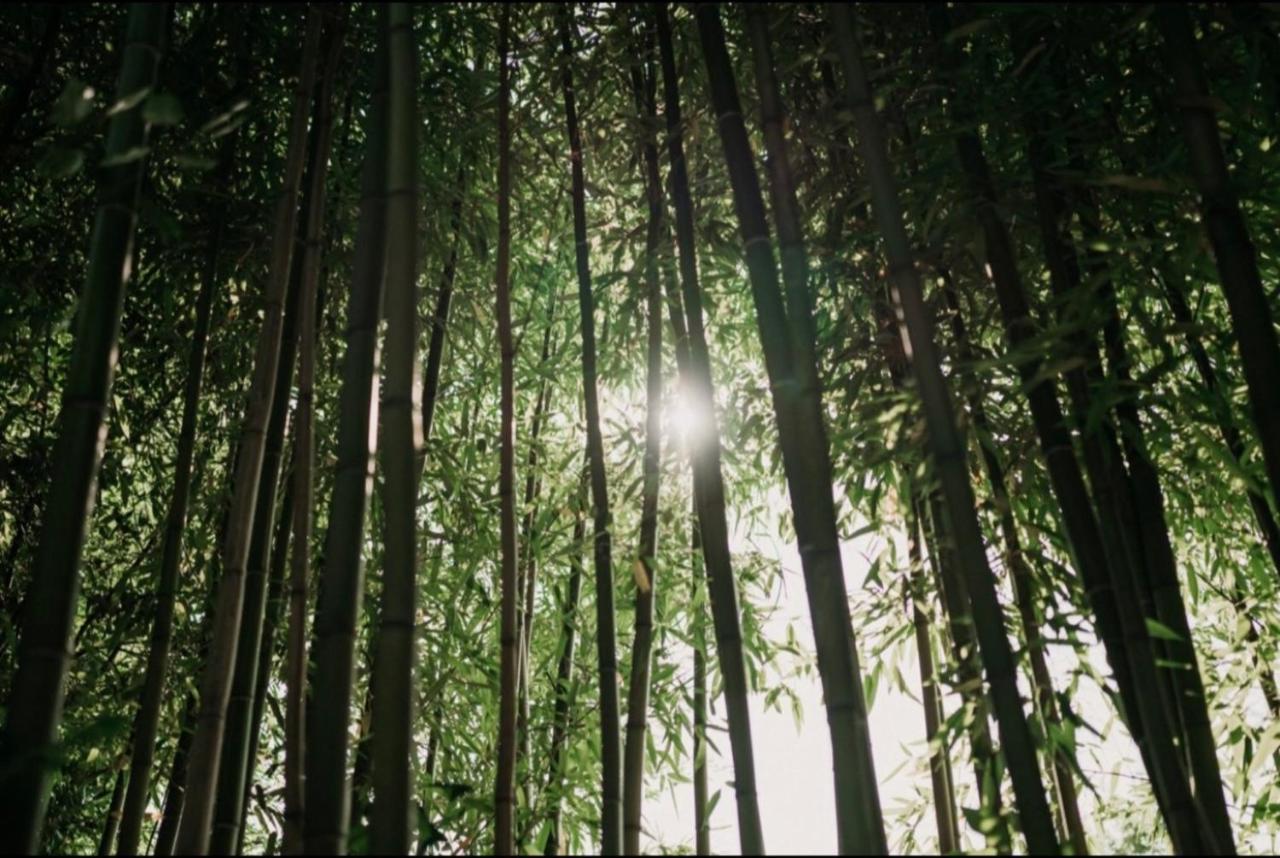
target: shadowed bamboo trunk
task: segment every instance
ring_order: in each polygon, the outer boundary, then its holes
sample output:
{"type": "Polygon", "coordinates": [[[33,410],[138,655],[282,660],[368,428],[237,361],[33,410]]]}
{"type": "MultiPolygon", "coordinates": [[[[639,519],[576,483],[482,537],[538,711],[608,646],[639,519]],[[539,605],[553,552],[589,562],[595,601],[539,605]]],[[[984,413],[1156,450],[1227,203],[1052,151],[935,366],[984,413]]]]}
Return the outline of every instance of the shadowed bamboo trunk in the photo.
{"type": "MultiPolygon", "coordinates": [[[[285,479],[284,492],[273,524],[275,529],[267,571],[267,584],[261,640],[259,644],[251,709],[244,782],[240,797],[238,821],[245,819],[248,813],[261,735],[261,729],[270,685],[273,679],[272,666],[276,651],[275,641],[284,610],[284,601],[289,544],[288,534],[292,523],[294,498],[293,481],[285,479]]],[[[238,831],[235,854],[242,855],[246,828],[244,824],[237,824],[238,831]]],[[[290,455],[286,473],[293,471],[294,445],[290,442],[290,455]]],[[[215,826],[215,842],[222,833],[215,826]]]]}
{"type": "Polygon", "coordinates": [[[366,148],[362,176],[362,194],[349,302],[338,421],[338,451],[327,527],[323,587],[319,588],[314,653],[313,707],[307,725],[307,762],[305,836],[306,852],[314,854],[341,854],[346,852],[352,797],[346,786],[348,751],[348,718],[354,680],[356,639],[364,592],[364,538],[374,475],[374,428],[378,423],[379,351],[378,323],[382,313],[384,268],[386,260],[386,103],[389,71],[385,43],[380,39],[374,51],[374,81],[366,123],[366,148]]]}
{"type": "Polygon", "coordinates": [[[1257,431],[1273,493],[1280,496],[1280,383],[1280,345],[1277,341],[1274,316],[1260,277],[1255,249],[1227,167],[1218,130],[1216,112],[1211,103],[1188,9],[1172,5],[1159,7],[1154,17],[1165,47],[1166,61],[1174,82],[1178,116],[1189,157],[1189,165],[1201,199],[1203,223],[1210,239],[1240,352],[1257,431]]]}
{"type": "Polygon", "coordinates": [[[997,752],[991,737],[989,720],[991,705],[982,683],[982,668],[968,589],[958,562],[956,547],[950,532],[944,501],[937,490],[931,490],[920,500],[921,524],[947,622],[956,674],[956,689],[969,712],[966,718],[976,790],[982,816],[989,821],[990,829],[982,832],[987,846],[999,854],[1009,854],[1012,848],[1011,833],[1001,815],[1002,803],[997,752]]]}
{"type": "Polygon", "coordinates": [[[704,556],[696,503],[691,521],[691,584],[696,612],[692,621],[693,659],[692,719],[693,725],[693,776],[695,839],[696,855],[703,856],[711,855],[708,809],[709,790],[707,768],[707,689],[705,612],[700,606],[698,595],[699,583],[704,573],[699,567],[704,556]]]}
{"type": "MultiPolygon", "coordinates": [[[[964,720],[967,729],[980,813],[989,826],[982,832],[987,846],[999,854],[1010,854],[1012,837],[1007,820],[1002,813],[1001,781],[996,749],[991,738],[989,719],[991,707],[982,679],[982,668],[975,634],[968,590],[959,566],[945,511],[945,502],[936,488],[915,488],[921,495],[911,498],[912,514],[917,515],[920,532],[928,549],[928,561],[934,576],[949,634],[955,675],[955,686],[967,710],[964,720]]],[[[908,354],[896,329],[891,284],[886,283],[882,294],[876,294],[875,314],[890,379],[894,389],[901,392],[906,390],[910,368],[908,354]]],[[[916,465],[908,462],[905,473],[910,481],[916,465]]],[[[945,756],[948,782],[950,787],[950,765],[945,756]]],[[[904,139],[910,152],[909,134],[904,133],[904,139]]]]}
{"type": "Polygon", "coordinates": [[[781,251],[784,294],[780,285],[762,197],[716,4],[697,7],[697,22],[713,105],[730,179],[773,404],[803,570],[833,751],[839,850],[881,854],[887,850],[862,691],[862,681],[850,619],[840,556],[828,445],[823,420],[807,274],[808,264],[782,128],[782,107],[773,74],[766,23],[757,10],[749,16],[769,161],[770,186],[781,251]]]}
{"type": "Polygon", "coordinates": [[[554,690],[554,705],[553,724],[548,756],[548,781],[542,795],[549,796],[552,805],[548,813],[549,819],[544,854],[550,856],[559,854],[562,795],[565,777],[564,752],[570,728],[570,717],[574,694],[573,668],[577,623],[577,613],[583,575],[583,557],[582,550],[586,535],[585,517],[589,483],[589,471],[584,466],[575,505],[572,548],[569,557],[570,574],[562,607],[561,632],[562,640],[554,690]]]}
{"type": "Polygon", "coordinates": [[[931,319],[909,241],[880,118],[876,113],[851,11],[843,5],[831,4],[828,8],[846,81],[846,100],[853,112],[859,135],[859,146],[870,185],[873,212],[883,237],[891,276],[894,302],[904,347],[908,350],[925,417],[931,455],[941,488],[959,561],[970,596],[973,619],[1005,758],[1013,785],[1018,812],[1030,852],[1056,855],[1059,847],[1036,758],[1035,749],[1016,683],[1016,667],[1004,629],[1003,616],[986,556],[967,468],[965,443],[956,423],[950,392],[943,376],[931,319]]]}
{"type": "Polygon", "coordinates": [[[669,233],[664,216],[656,143],[653,131],[656,120],[656,78],[652,60],[652,30],[646,27],[641,37],[643,63],[632,61],[630,71],[636,104],[647,129],[642,143],[648,213],[644,261],[644,277],[647,332],[646,393],[646,418],[641,511],[638,554],[633,563],[635,585],[635,626],[628,691],[623,777],[624,854],[639,855],[644,791],[645,746],[652,654],[661,455],[662,344],[662,294],[659,258],[669,233]]]}
{"type": "MultiPolygon", "coordinates": [[[[267,424],[262,465],[245,576],[245,591],[233,679],[228,702],[212,829],[209,848],[214,854],[230,853],[243,837],[243,805],[252,781],[258,724],[255,703],[260,707],[257,689],[265,686],[265,678],[258,675],[264,651],[268,668],[274,651],[265,640],[268,591],[273,584],[268,574],[279,569],[272,564],[273,551],[287,552],[290,521],[286,520],[276,538],[283,539],[283,546],[272,540],[286,439],[290,434],[291,410],[290,396],[299,340],[299,306],[304,280],[304,254],[298,253],[291,260],[271,414],[267,424]]],[[[329,157],[320,135],[311,135],[306,171],[303,177],[298,244],[305,245],[315,172],[324,170],[322,163],[329,157]]],[[[319,125],[319,96],[312,103],[313,124],[319,125]]],[[[292,479],[284,481],[291,493],[292,479]]]]}
{"type": "Polygon", "coordinates": [[[155,856],[172,856],[184,801],[187,761],[198,713],[198,699],[194,693],[188,693],[179,724],[177,740],[172,760],[160,821],[153,833],[155,856]]]}
{"type": "Polygon", "coordinates": [[[234,486],[223,553],[222,581],[219,585],[213,633],[200,687],[201,709],[190,754],[185,803],[176,849],[179,854],[203,854],[208,850],[229,695],[231,690],[245,593],[245,574],[265,449],[265,434],[275,395],[275,380],[280,360],[283,306],[293,253],[298,191],[304,164],[308,106],[318,64],[320,13],[312,10],[308,16],[298,84],[295,90],[290,120],[284,178],[276,210],[268,277],[263,294],[264,316],[257,341],[249,396],[235,468],[234,486]]]}
{"type": "Polygon", "coordinates": [[[385,30],[389,65],[387,173],[387,242],[385,304],[388,321],[385,361],[386,386],[381,416],[385,546],[381,613],[374,667],[372,738],[374,795],[371,848],[375,852],[406,854],[412,845],[410,816],[414,794],[411,776],[416,610],[416,542],[417,456],[421,441],[417,347],[418,268],[417,247],[417,137],[416,46],[412,36],[413,7],[398,2],[387,9],[385,30]]]}
{"type": "MultiPolygon", "coordinates": [[[[542,482],[540,437],[546,421],[550,389],[548,363],[551,352],[558,289],[553,285],[548,288],[546,319],[538,364],[540,380],[530,426],[523,507],[519,544],[525,546],[523,553],[518,553],[518,592],[522,601],[519,610],[519,648],[517,690],[517,750],[516,769],[519,789],[523,791],[528,807],[535,805],[532,795],[532,739],[530,697],[532,630],[538,569],[535,546],[535,533],[542,482]]],[[[534,822],[530,817],[516,829],[517,850],[523,851],[528,826],[534,822]]],[[[548,254],[550,232],[547,245],[543,249],[544,260],[548,254]]],[[[539,269],[545,273],[545,265],[539,269]]]]}
{"type": "MultiPolygon", "coordinates": [[[[77,309],[75,335],[51,459],[54,464],[34,566],[25,599],[16,671],[6,704],[4,729],[0,737],[0,843],[12,855],[37,851],[54,770],[52,747],[57,741],[72,650],[71,640],[79,596],[79,566],[92,514],[106,435],[106,417],[114,375],[125,292],[134,266],[133,243],[139,190],[146,159],[138,158],[101,169],[100,202],[95,216],[84,286],[77,309]]],[[[119,100],[150,90],[155,81],[171,9],[167,4],[131,4],[116,93],[119,100]]],[[[149,131],[140,100],[114,115],[107,126],[104,160],[146,145],[149,131]]]]}
{"type": "MultiPolygon", "coordinates": [[[[679,277],[688,354],[688,373],[683,390],[694,418],[689,443],[693,487],[728,725],[741,852],[760,855],[764,850],[756,787],[747,681],[743,653],[737,593],[729,544],[718,420],[715,408],[715,394],[703,317],[702,295],[699,283],[692,198],[684,151],[678,80],[670,22],[664,3],[655,3],[654,8],[662,69],[672,201],[674,207],[679,277]]],[[[677,328],[677,353],[683,340],[677,328]]]]}
{"type": "MultiPolygon", "coordinates": [[[[994,447],[995,441],[980,391],[972,386],[968,399],[968,412],[976,435],[991,489],[992,502],[997,512],[1000,530],[1004,543],[1004,562],[1009,574],[1026,644],[1036,702],[1040,717],[1046,726],[1045,735],[1050,737],[1053,729],[1061,729],[1062,721],[1045,653],[1045,642],[1041,631],[1038,588],[1024,554],[1009,494],[1004,468],[994,447]]],[[[1055,746],[1052,752],[1052,777],[1057,800],[1063,839],[1069,840],[1076,855],[1088,854],[1069,750],[1055,746]]],[[[958,358],[963,365],[973,366],[977,359],[971,345],[952,277],[947,269],[939,269],[941,289],[958,358]]]]}
{"type": "Polygon", "coordinates": [[[515,854],[515,790],[517,705],[519,658],[519,593],[515,497],[514,346],[512,336],[510,284],[510,207],[511,183],[509,110],[511,82],[508,56],[511,28],[511,7],[504,5],[500,13],[498,137],[499,142],[498,193],[498,254],[496,280],[496,307],[501,364],[500,419],[500,468],[499,481],[501,560],[501,615],[500,696],[497,779],[495,787],[496,816],[495,851],[499,854],[515,854]]]}
{"type": "MultiPolygon", "coordinates": [[[[286,704],[284,734],[284,820],[282,844],[284,855],[302,853],[305,821],[305,760],[308,584],[314,497],[313,473],[315,456],[314,393],[317,338],[317,306],[325,217],[327,157],[319,157],[312,173],[302,261],[302,279],[299,298],[299,342],[292,481],[293,494],[292,539],[288,608],[289,620],[286,653],[286,704]]],[[[340,11],[327,25],[327,46],[322,83],[319,88],[317,118],[313,128],[317,152],[327,156],[332,138],[334,81],[345,35],[345,19],[340,11]]]]}
{"type": "Polygon", "coordinates": [[[128,770],[128,763],[127,758],[119,761],[105,822],[99,841],[97,855],[110,855],[120,823],[128,770]]]}
{"type": "Polygon", "coordinates": [[[916,644],[927,739],[931,744],[930,765],[935,821],[938,832],[938,852],[949,855],[959,849],[960,837],[957,821],[957,813],[946,744],[939,733],[943,711],[934,662],[928,590],[924,575],[921,547],[919,500],[913,497],[908,519],[908,548],[911,567],[908,585],[908,595],[916,644]]]}
{"type": "Polygon", "coordinates": [[[600,852],[605,855],[618,855],[622,850],[621,749],[619,699],[609,504],[598,401],[594,310],[586,220],[583,164],[572,70],[574,58],[573,9],[564,4],[556,9],[564,63],[562,81],[572,173],[572,202],[582,341],[583,384],[593,518],[593,536],[597,616],[597,645],[600,709],[602,775],[600,852]]]}
{"type": "MultiPolygon", "coordinates": [[[[183,538],[189,502],[196,431],[214,292],[218,284],[218,266],[225,229],[226,207],[220,204],[210,217],[212,227],[199,294],[196,301],[195,326],[188,355],[182,414],[174,473],[173,489],[167,514],[157,588],[155,615],[152,624],[146,670],[138,708],[133,725],[134,737],[127,788],[119,826],[117,852],[122,855],[138,854],[142,822],[149,798],[151,775],[173,633],[173,625],[183,538]]],[[[232,168],[237,135],[231,133],[222,145],[215,188],[225,186],[232,168]]]]}

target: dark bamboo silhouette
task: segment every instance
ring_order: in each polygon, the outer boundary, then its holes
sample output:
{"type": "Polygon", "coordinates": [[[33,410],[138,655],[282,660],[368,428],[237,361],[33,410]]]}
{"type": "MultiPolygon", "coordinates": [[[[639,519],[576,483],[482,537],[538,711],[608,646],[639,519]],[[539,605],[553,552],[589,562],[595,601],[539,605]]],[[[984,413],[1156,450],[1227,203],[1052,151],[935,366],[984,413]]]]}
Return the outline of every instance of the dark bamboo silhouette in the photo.
{"type": "MultiPolygon", "coordinates": [[[[699,283],[692,198],[684,150],[679,88],[671,28],[665,4],[654,4],[663,81],[671,189],[678,254],[678,269],[688,354],[688,371],[683,388],[695,420],[689,443],[695,500],[728,724],[741,850],[745,854],[758,854],[764,851],[756,789],[747,683],[742,644],[737,589],[732,568],[721,461],[719,426],[715,408],[715,391],[703,318],[702,295],[699,283]]],[[[685,339],[676,328],[677,349],[685,339]]]]}
{"type": "Polygon", "coordinates": [[[876,113],[851,12],[840,4],[828,6],[838,51],[846,79],[846,100],[853,112],[859,135],[859,145],[871,190],[873,212],[884,240],[893,286],[893,297],[904,347],[910,350],[912,367],[925,416],[931,456],[940,485],[958,557],[971,600],[972,614],[1003,750],[1013,787],[1021,824],[1030,852],[1049,855],[1058,852],[1058,843],[1016,681],[1016,667],[1004,629],[1003,612],[999,604],[976,513],[974,494],[968,479],[965,443],[956,423],[950,392],[942,373],[930,313],[925,304],[907,233],[881,121],[876,113]]]}
{"type": "Polygon", "coordinates": [[[653,633],[661,453],[662,351],[662,295],[660,254],[670,232],[665,220],[654,128],[656,124],[656,77],[652,59],[652,32],[646,27],[642,43],[643,65],[633,60],[630,73],[637,108],[648,129],[642,143],[648,216],[643,260],[647,335],[646,366],[646,419],[642,483],[642,502],[637,556],[633,563],[635,585],[635,624],[628,692],[623,774],[624,854],[639,855],[644,787],[645,747],[653,641],[653,633]]]}
{"type": "Polygon", "coordinates": [[[602,771],[600,852],[605,856],[622,853],[621,743],[614,596],[609,504],[598,400],[594,309],[587,233],[583,163],[573,78],[574,44],[572,7],[559,6],[557,14],[564,64],[562,82],[572,173],[572,200],[582,342],[583,387],[590,471],[597,620],[597,649],[602,759],[602,771]]]}
{"type": "Polygon", "coordinates": [[[1211,244],[1233,324],[1232,329],[1238,343],[1254,419],[1273,493],[1280,496],[1280,384],[1280,344],[1277,340],[1274,317],[1260,277],[1255,249],[1226,165],[1214,109],[1210,105],[1209,92],[1201,66],[1190,16],[1185,7],[1161,6],[1154,17],[1164,45],[1167,64],[1174,83],[1179,121],[1188,153],[1189,166],[1201,199],[1202,219],[1211,244]]]}
{"type": "Polygon", "coordinates": [[[729,172],[777,425],[803,569],[833,750],[839,849],[880,854],[887,851],[857,658],[839,552],[831,472],[815,355],[811,302],[807,281],[807,259],[781,127],[782,107],[776,91],[764,20],[753,15],[753,42],[769,160],[770,186],[783,260],[784,301],[758,181],[716,5],[699,6],[697,22],[718,128],[729,172]]]}
{"type": "MultiPolygon", "coordinates": [[[[8,853],[27,854],[38,850],[54,765],[51,750],[57,740],[72,652],[71,640],[79,595],[79,573],[82,551],[93,511],[98,471],[101,464],[125,293],[134,264],[133,242],[139,191],[146,159],[136,158],[102,169],[99,204],[94,223],[83,290],[78,307],[74,344],[63,392],[52,459],[56,463],[46,501],[39,545],[25,601],[16,668],[5,709],[5,721],[0,746],[0,843],[8,853]]],[[[168,5],[131,4],[116,93],[120,100],[154,86],[170,14],[168,5]]],[[[104,161],[146,145],[149,132],[140,101],[115,114],[107,127],[104,161]]]]}
{"type": "Polygon", "coordinates": [[[318,63],[320,27],[319,11],[309,13],[300,71],[289,124],[285,174],[276,210],[269,271],[263,294],[265,314],[255,349],[254,368],[235,468],[234,486],[223,552],[222,577],[214,610],[216,618],[200,688],[201,709],[188,761],[186,793],[176,849],[178,854],[204,854],[209,845],[220,757],[244,603],[246,567],[265,448],[265,433],[275,395],[275,378],[279,363],[284,300],[293,252],[298,190],[303,172],[308,106],[318,63]]]}
{"type": "Polygon", "coordinates": [[[173,854],[185,796],[185,780],[188,756],[198,714],[198,700],[195,694],[189,692],[183,709],[163,804],[161,820],[153,832],[154,848],[153,854],[157,856],[169,856],[173,854]]]}
{"type": "Polygon", "coordinates": [[[374,670],[372,737],[374,796],[371,850],[404,855],[411,848],[410,821],[414,793],[411,779],[416,609],[416,541],[417,457],[421,442],[417,316],[418,299],[417,208],[417,48],[412,36],[413,10],[408,4],[398,3],[389,6],[385,22],[389,66],[385,302],[388,323],[385,359],[386,386],[381,413],[384,533],[383,586],[374,670]]]}
{"type": "Polygon", "coordinates": [[[515,784],[517,745],[517,705],[520,640],[518,605],[520,599],[518,573],[515,483],[514,345],[512,335],[510,281],[510,206],[511,186],[509,110],[511,82],[508,56],[511,28],[511,7],[503,5],[500,15],[498,55],[499,65],[499,95],[498,122],[499,156],[498,181],[499,241],[496,280],[496,310],[501,361],[500,470],[499,481],[501,558],[501,621],[500,696],[497,781],[495,787],[496,816],[495,851],[500,854],[513,854],[515,850],[515,784]]]}
{"type": "Polygon", "coordinates": [[[103,831],[100,837],[97,851],[99,855],[110,855],[119,828],[128,772],[127,760],[122,759],[119,763],[114,782],[103,831]]]}
{"type": "Polygon", "coordinates": [[[307,722],[305,847],[311,854],[340,854],[346,850],[351,798],[345,782],[348,756],[348,716],[353,690],[357,625],[362,612],[364,589],[363,545],[374,474],[374,444],[371,432],[377,423],[379,348],[378,322],[382,312],[386,241],[386,103],[389,71],[385,43],[380,40],[374,52],[374,81],[366,123],[366,149],[362,171],[362,192],[346,332],[347,350],[343,361],[338,430],[338,452],[327,527],[323,586],[319,588],[313,659],[316,665],[312,693],[315,703],[307,722]]]}

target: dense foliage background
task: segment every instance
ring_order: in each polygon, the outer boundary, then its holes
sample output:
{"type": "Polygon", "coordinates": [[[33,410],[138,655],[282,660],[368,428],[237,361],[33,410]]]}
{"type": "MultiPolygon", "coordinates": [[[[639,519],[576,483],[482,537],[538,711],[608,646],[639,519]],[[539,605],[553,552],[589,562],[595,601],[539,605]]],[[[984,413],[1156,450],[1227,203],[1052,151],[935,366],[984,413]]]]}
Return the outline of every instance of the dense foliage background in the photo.
{"type": "MultiPolygon", "coordinates": [[[[354,808],[342,848],[367,853],[378,843],[377,707],[369,687],[389,605],[412,626],[411,672],[389,681],[406,691],[409,794],[389,811],[417,854],[501,851],[494,799],[504,740],[514,756],[514,846],[527,852],[611,849],[601,784],[621,782],[600,724],[598,486],[586,487],[582,308],[591,308],[608,519],[621,716],[613,729],[631,739],[634,636],[651,594],[653,634],[642,763],[644,796],[692,790],[708,754],[729,759],[734,686],[706,591],[693,482],[717,431],[733,577],[710,580],[735,589],[747,696],[789,710],[820,664],[808,624],[766,635],[783,575],[777,553],[753,548],[752,534],[819,547],[825,533],[875,549],[865,571],[805,565],[815,617],[847,605],[860,664],[854,713],[889,686],[931,710],[884,741],[913,743],[911,764],[894,773],[848,769],[848,778],[910,778],[919,800],[884,807],[881,849],[1039,850],[1018,765],[1037,770],[1063,848],[1124,852],[1274,850],[1280,821],[1276,486],[1276,347],[1280,21],[1270,4],[853,6],[499,5],[178,4],[152,12],[164,37],[153,78],[126,92],[122,71],[146,10],[121,4],[58,3],[0,7],[0,580],[0,691],[7,704],[2,766],[5,845],[67,854],[116,851],[157,617],[163,610],[162,553],[177,551],[172,635],[137,849],[174,849],[187,750],[211,673],[235,674],[212,657],[237,490],[261,511],[244,581],[268,597],[231,629],[260,624],[244,711],[255,705],[240,849],[253,854],[292,848],[286,811],[289,705],[307,706],[288,642],[308,648],[316,688],[317,603],[345,565],[329,563],[336,517],[355,523],[364,568],[348,706],[328,714],[347,728],[353,784],[333,786],[354,808]],[[422,460],[394,459],[387,423],[365,507],[339,506],[340,421],[371,413],[350,377],[357,306],[384,288],[361,274],[362,252],[387,269],[383,309],[415,303],[416,318],[384,312],[383,383],[383,420],[409,401],[422,460]],[[948,492],[910,311],[908,268],[919,274],[983,540],[988,563],[965,553],[963,512],[948,492]],[[65,703],[47,724],[57,746],[24,747],[18,665],[54,617],[40,584],[69,599],[65,703]],[[1102,643],[1089,559],[1046,450],[1088,481],[1075,519],[1101,531],[1110,592],[1130,587],[1135,612],[1117,651],[1151,676],[1118,677],[1102,643]],[[261,487],[236,488],[264,323],[284,310],[266,345],[284,355],[261,487]],[[78,403],[72,357],[92,339],[109,364],[99,469],[92,427],[74,455],[57,441],[78,403]],[[383,598],[391,529],[412,515],[410,605],[383,598]],[[1132,738],[1139,681],[1160,691],[1140,717],[1171,729],[1170,759],[1143,760],[1132,738]],[[781,255],[793,376],[776,374],[766,282],[781,296],[774,245],[781,255]],[[682,338],[693,294],[705,323],[715,421],[682,338]],[[170,533],[185,402],[192,408],[189,503],[176,545],[170,533]],[[78,492],[84,547],[53,574],[48,545],[79,546],[80,531],[50,486],[89,479],[78,492]],[[1018,716],[995,697],[993,629],[1014,656],[1018,716]],[[884,181],[892,183],[915,261],[904,266],[886,237],[884,181]],[[114,211],[133,217],[119,244],[125,270],[93,273],[114,211]],[[562,83],[571,74],[585,181],[574,189],[562,83]],[[119,328],[87,298],[106,277],[127,285],[119,328]],[[295,438],[305,401],[313,410],[314,464],[299,481],[295,438]],[[1033,390],[1061,401],[1065,444],[1048,444],[1033,390]],[[767,202],[767,242],[750,243],[748,177],[767,202]],[[671,91],[678,95],[687,180],[671,170],[671,91]],[[750,159],[736,151],[724,83],[735,80],[750,159]],[[527,634],[526,678],[502,671],[502,645],[527,634]],[[372,251],[361,208],[385,207],[387,251],[372,251]],[[811,369],[821,389],[820,412],[787,405],[811,369]],[[993,582],[1004,617],[984,626],[979,581],[993,582]],[[855,49],[874,93],[870,115],[848,73],[855,49]],[[694,246],[677,243],[681,181],[686,181],[694,246]],[[417,183],[409,208],[369,163],[417,183]],[[290,539],[303,483],[313,497],[302,543],[290,539]],[[505,435],[514,433],[512,493],[499,492],[505,435]],[[876,172],[870,120],[880,125],[892,174],[876,172]],[[314,395],[292,364],[313,337],[314,395]],[[769,147],[770,77],[786,163],[769,147]],[[508,288],[513,352],[501,349],[497,320],[508,288]],[[422,466],[414,503],[386,489],[422,466]],[[111,136],[128,120],[147,132],[123,151],[111,136]],[[574,251],[585,240],[590,278],[585,305],[574,251]],[[1030,313],[1010,322],[1010,270],[1030,313]],[[500,86],[502,27],[509,28],[509,96],[500,86]],[[1254,265],[1258,314],[1237,309],[1254,265]],[[290,613],[290,555],[307,587],[290,613]],[[510,357],[513,411],[503,414],[503,358],[510,357]],[[1034,745],[1025,754],[1006,731],[1020,718],[1034,745]],[[50,789],[46,812],[11,798],[50,789]],[[504,555],[504,501],[519,549],[504,555]],[[860,42],[843,41],[839,16],[852,14],[860,42]],[[707,718],[711,745],[699,752],[694,721],[707,718]],[[573,197],[584,205],[586,234],[574,234],[573,197]],[[207,356],[192,398],[193,347],[207,356]],[[510,207],[509,246],[498,228],[503,198],[510,207]],[[391,371],[398,353],[416,367],[410,378],[391,371]],[[789,187],[800,244],[787,236],[789,187]],[[697,284],[679,267],[696,247],[697,284]],[[1227,180],[1212,184],[1215,145],[1227,180]],[[718,20],[728,63],[715,64],[718,20]],[[298,314],[311,293],[314,328],[298,314]]],[[[875,844],[874,792],[838,810],[841,849],[875,844]]],[[[714,825],[743,812],[744,795],[706,781],[695,799],[714,825]]],[[[692,830],[644,832],[641,848],[706,849],[692,830]]],[[[308,730],[333,697],[311,696],[308,730]]],[[[802,729],[821,731],[824,713],[806,711],[802,729]]]]}

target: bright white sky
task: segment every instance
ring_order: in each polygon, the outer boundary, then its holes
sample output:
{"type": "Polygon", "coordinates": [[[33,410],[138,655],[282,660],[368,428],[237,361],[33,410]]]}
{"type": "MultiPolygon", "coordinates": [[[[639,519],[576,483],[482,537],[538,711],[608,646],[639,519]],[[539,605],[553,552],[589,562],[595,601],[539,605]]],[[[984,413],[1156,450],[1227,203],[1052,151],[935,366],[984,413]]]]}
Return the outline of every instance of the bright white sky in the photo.
{"type": "MultiPolygon", "coordinates": [[[[789,707],[765,712],[762,695],[752,696],[752,723],[760,810],[766,846],[773,853],[836,854],[830,743],[821,702],[821,690],[816,675],[790,681],[805,710],[802,729],[798,732],[789,707]]],[[[918,704],[882,685],[870,715],[877,772],[882,779],[881,799],[886,806],[911,794],[909,778],[899,777],[883,784],[883,778],[909,758],[902,744],[923,746],[923,714],[918,704]]],[[[794,545],[766,536],[746,534],[740,530],[734,534],[734,551],[754,550],[781,561],[784,581],[777,609],[764,628],[770,639],[784,640],[788,621],[792,622],[806,651],[813,650],[800,560],[794,545]]],[[[651,833],[649,851],[692,842],[693,822],[692,785],[678,785],[675,794],[665,791],[646,801],[645,829],[651,833]]],[[[711,849],[718,854],[732,854],[740,851],[732,789],[725,783],[732,779],[732,768],[727,756],[727,738],[711,737],[725,752],[724,758],[708,753],[710,790],[724,790],[712,819],[711,849]]],[[[872,551],[876,537],[870,536],[842,546],[847,585],[851,594],[861,582],[870,562],[857,550],[872,551]]],[[[902,773],[910,775],[910,765],[902,773]]],[[[716,714],[723,720],[721,707],[716,714]]]]}

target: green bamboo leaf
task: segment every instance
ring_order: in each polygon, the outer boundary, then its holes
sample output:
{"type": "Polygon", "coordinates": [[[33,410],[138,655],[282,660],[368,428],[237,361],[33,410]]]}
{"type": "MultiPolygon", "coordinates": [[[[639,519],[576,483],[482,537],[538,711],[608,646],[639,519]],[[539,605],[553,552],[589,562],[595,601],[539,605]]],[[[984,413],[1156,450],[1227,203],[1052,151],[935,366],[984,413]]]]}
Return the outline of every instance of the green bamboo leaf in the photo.
{"type": "Polygon", "coordinates": [[[178,99],[170,93],[153,93],[146,100],[143,106],[143,116],[146,121],[154,125],[166,126],[179,124],[184,117],[184,111],[178,99]]]}
{"type": "Polygon", "coordinates": [[[100,167],[113,167],[122,166],[139,160],[143,158],[148,154],[150,150],[148,146],[132,146],[120,153],[106,157],[100,163],[100,167]]]}
{"type": "Polygon", "coordinates": [[[67,81],[52,110],[52,121],[60,127],[67,127],[77,124],[86,118],[92,110],[95,90],[80,79],[73,77],[67,81]]]}
{"type": "Polygon", "coordinates": [[[84,162],[84,154],[80,149],[56,146],[48,149],[37,165],[37,170],[40,174],[50,178],[64,178],[79,172],[84,162]]]}
{"type": "Polygon", "coordinates": [[[1183,638],[1163,624],[1151,618],[1145,619],[1147,629],[1150,636],[1158,639],[1178,642],[1182,642],[1183,638]]]}

